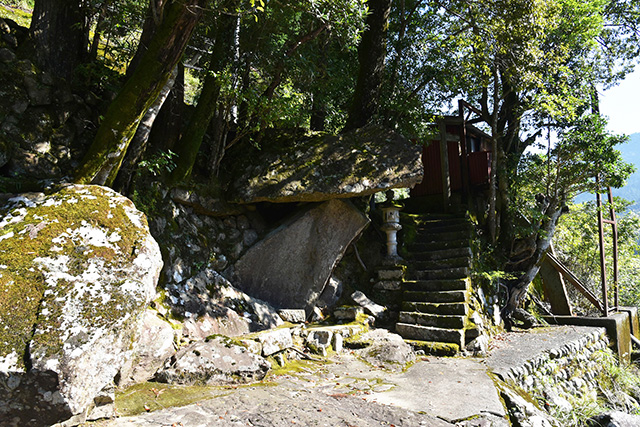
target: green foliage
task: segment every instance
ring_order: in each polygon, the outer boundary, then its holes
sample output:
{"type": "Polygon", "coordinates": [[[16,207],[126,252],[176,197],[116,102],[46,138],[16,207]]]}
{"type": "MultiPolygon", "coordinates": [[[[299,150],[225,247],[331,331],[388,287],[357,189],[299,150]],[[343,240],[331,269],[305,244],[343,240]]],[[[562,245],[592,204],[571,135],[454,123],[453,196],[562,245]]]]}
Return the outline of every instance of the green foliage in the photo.
{"type": "Polygon", "coordinates": [[[31,22],[31,12],[33,8],[33,0],[3,0],[0,4],[0,18],[6,18],[11,19],[23,27],[28,28],[31,22]]]}
{"type": "Polygon", "coordinates": [[[145,172],[149,173],[155,177],[158,177],[166,173],[170,173],[177,167],[175,162],[177,154],[170,150],[165,151],[160,151],[149,158],[138,163],[138,168],[139,172],[145,172]]]}
{"type": "MultiPolygon", "coordinates": [[[[571,271],[597,295],[601,295],[600,284],[599,237],[597,223],[597,210],[594,202],[588,202],[576,205],[570,205],[570,211],[561,217],[554,239],[554,246],[558,256],[561,260],[571,271]]],[[[640,216],[627,208],[632,202],[614,197],[614,202],[618,223],[619,289],[619,298],[622,305],[640,306],[640,258],[638,254],[640,249],[640,216]]],[[[611,299],[613,294],[613,282],[612,237],[611,226],[604,224],[607,273],[611,299]]],[[[575,300],[573,303],[577,310],[586,313],[595,309],[581,298],[577,298],[577,293],[571,292],[575,300]]],[[[608,205],[605,203],[603,215],[608,216],[608,205]]]]}
{"type": "Polygon", "coordinates": [[[615,355],[609,350],[605,351],[601,350],[594,353],[594,358],[599,367],[598,375],[595,380],[598,385],[597,390],[591,390],[580,397],[568,395],[568,400],[572,408],[570,412],[565,412],[554,406],[552,415],[559,420],[562,426],[571,427],[584,427],[590,425],[586,422],[593,416],[612,411],[618,411],[636,415],[640,413],[640,407],[637,402],[640,397],[640,373],[635,365],[621,365],[615,355]]]}

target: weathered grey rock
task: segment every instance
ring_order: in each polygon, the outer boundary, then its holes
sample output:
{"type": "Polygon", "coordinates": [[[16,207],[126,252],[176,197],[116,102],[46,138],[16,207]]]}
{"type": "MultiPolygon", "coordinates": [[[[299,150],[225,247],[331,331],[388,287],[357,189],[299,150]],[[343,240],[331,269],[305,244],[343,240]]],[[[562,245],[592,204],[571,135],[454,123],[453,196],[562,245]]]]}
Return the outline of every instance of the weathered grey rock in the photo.
{"type": "Polygon", "coordinates": [[[377,318],[382,318],[385,314],[386,308],[382,306],[377,304],[369,299],[365,294],[360,291],[355,291],[351,296],[352,300],[357,304],[364,308],[364,310],[372,315],[377,318]]]}
{"type": "Polygon", "coordinates": [[[333,348],[336,353],[340,353],[343,349],[344,339],[341,333],[334,333],[333,335],[332,344],[333,348]]]}
{"type": "Polygon", "coordinates": [[[16,55],[9,49],[5,48],[1,48],[0,51],[0,62],[6,63],[14,61],[16,59],[16,55]]]}
{"type": "Polygon", "coordinates": [[[331,346],[333,335],[332,331],[327,330],[314,330],[310,331],[306,338],[305,346],[315,353],[325,356],[327,355],[328,348],[331,346]]]}
{"type": "Polygon", "coordinates": [[[423,179],[421,146],[412,143],[393,131],[377,126],[370,126],[341,135],[313,134],[298,134],[267,136],[263,139],[260,149],[248,154],[245,149],[235,162],[237,166],[236,172],[230,175],[232,201],[240,203],[254,203],[264,201],[277,202],[323,201],[338,198],[363,196],[393,188],[412,187],[423,179]]]}
{"type": "Polygon", "coordinates": [[[178,284],[169,297],[172,301],[172,307],[179,315],[187,317],[188,321],[185,325],[187,333],[194,339],[199,339],[215,333],[230,336],[242,335],[251,331],[276,327],[283,323],[276,310],[267,303],[252,297],[234,288],[230,282],[213,269],[207,268],[196,275],[178,284]]]}
{"type": "Polygon", "coordinates": [[[220,308],[211,316],[210,312],[188,318],[183,322],[182,335],[189,341],[201,340],[215,334],[219,334],[229,336],[240,336],[250,332],[250,320],[242,316],[233,310],[222,306],[218,306],[220,308]]]}
{"type": "Polygon", "coordinates": [[[357,317],[364,314],[364,310],[362,307],[344,306],[342,307],[338,307],[334,309],[333,314],[336,320],[343,321],[356,321],[357,317]]]}
{"type": "Polygon", "coordinates": [[[360,233],[368,223],[368,219],[349,202],[341,200],[332,200],[312,207],[300,213],[275,230],[253,246],[239,259],[235,266],[235,283],[238,288],[279,308],[303,308],[309,314],[326,285],[336,264],[340,260],[348,246],[360,233]]]}
{"type": "Polygon", "coordinates": [[[26,76],[24,79],[24,85],[32,105],[36,106],[47,105],[51,103],[51,91],[50,87],[41,85],[32,77],[26,76]]]}
{"type": "Polygon", "coordinates": [[[318,299],[316,303],[317,306],[325,308],[326,307],[331,307],[335,306],[337,302],[340,298],[342,294],[343,288],[343,283],[338,279],[332,276],[327,283],[324,289],[318,299]]]}
{"type": "Polygon", "coordinates": [[[509,411],[510,420],[513,426],[518,427],[549,427],[558,425],[557,421],[538,407],[532,401],[528,401],[517,392],[513,390],[503,383],[500,388],[500,394],[509,411]]]}
{"type": "Polygon", "coordinates": [[[361,335],[360,341],[369,344],[366,348],[357,350],[357,354],[367,362],[374,366],[380,367],[392,371],[400,371],[404,369],[408,363],[415,361],[416,355],[411,348],[400,335],[394,334],[384,329],[375,329],[361,335]]]}
{"type": "Polygon", "coordinates": [[[588,425],[592,427],[635,427],[640,426],[640,416],[628,414],[618,411],[613,411],[608,413],[603,414],[593,417],[588,421],[588,425]]]}
{"type": "Polygon", "coordinates": [[[191,385],[211,385],[237,383],[243,383],[262,380],[270,368],[270,363],[258,355],[251,353],[244,347],[233,343],[226,337],[218,336],[213,339],[194,343],[176,353],[155,376],[157,380],[174,384],[191,385]]]}
{"type": "Polygon", "coordinates": [[[289,328],[282,328],[264,332],[258,336],[258,340],[262,345],[262,354],[266,357],[286,349],[293,347],[293,341],[291,331],[289,328]]]}
{"type": "Polygon", "coordinates": [[[175,353],[174,339],[175,335],[173,327],[166,321],[160,318],[155,311],[148,309],[144,314],[139,338],[135,344],[134,354],[129,363],[125,364],[121,370],[119,386],[124,387],[149,380],[153,377],[158,369],[163,366],[164,362],[175,353]]]}
{"type": "Polygon", "coordinates": [[[112,383],[126,359],[131,356],[131,344],[136,338],[141,318],[154,293],[162,262],[158,246],[149,234],[145,216],[127,199],[107,187],[67,186],[53,195],[25,194],[13,198],[2,210],[0,222],[0,288],[4,289],[0,319],[0,419],[17,419],[24,425],[48,425],[74,417],[81,418],[98,394],[112,383]]]}
{"type": "Polygon", "coordinates": [[[171,197],[174,202],[191,207],[198,213],[206,215],[219,217],[231,215],[237,215],[245,212],[245,208],[239,205],[227,203],[222,197],[215,197],[200,195],[191,190],[180,188],[174,188],[171,192],[171,197]]]}
{"type": "Polygon", "coordinates": [[[304,323],[306,319],[306,312],[302,309],[282,309],[278,311],[280,316],[284,321],[292,323],[304,323]]]}

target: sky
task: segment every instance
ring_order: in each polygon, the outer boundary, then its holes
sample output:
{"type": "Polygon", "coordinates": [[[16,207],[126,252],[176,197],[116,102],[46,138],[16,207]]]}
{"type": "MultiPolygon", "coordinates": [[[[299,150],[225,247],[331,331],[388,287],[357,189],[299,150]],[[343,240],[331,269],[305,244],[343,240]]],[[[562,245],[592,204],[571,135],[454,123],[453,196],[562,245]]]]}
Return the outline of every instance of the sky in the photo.
{"type": "Polygon", "coordinates": [[[600,99],[600,107],[601,113],[609,117],[609,124],[608,128],[612,133],[619,134],[623,133],[629,135],[635,133],[640,133],[640,103],[637,101],[640,96],[640,66],[637,66],[635,71],[617,86],[610,89],[602,93],[600,99]]]}

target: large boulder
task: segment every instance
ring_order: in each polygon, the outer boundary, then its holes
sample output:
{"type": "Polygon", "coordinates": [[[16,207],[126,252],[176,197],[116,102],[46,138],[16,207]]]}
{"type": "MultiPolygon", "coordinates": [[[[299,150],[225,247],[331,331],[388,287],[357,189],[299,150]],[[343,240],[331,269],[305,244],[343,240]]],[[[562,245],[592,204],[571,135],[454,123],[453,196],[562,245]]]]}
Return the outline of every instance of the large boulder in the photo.
{"type": "Polygon", "coordinates": [[[348,201],[337,199],[322,203],[302,212],[290,219],[248,250],[236,263],[234,273],[236,286],[254,297],[259,298],[281,309],[300,308],[306,310],[309,315],[330,278],[332,271],[343,255],[348,246],[361,232],[368,223],[368,219],[348,201]]]}
{"type": "Polygon", "coordinates": [[[0,214],[0,419],[8,420],[4,425],[48,425],[70,419],[80,422],[103,390],[110,389],[119,370],[130,354],[144,309],[153,297],[162,262],[158,246],[149,233],[145,216],[135,208],[132,202],[110,189],[96,186],[68,186],[53,194],[32,193],[10,198],[0,214]]]}
{"type": "Polygon", "coordinates": [[[423,180],[423,170],[421,158],[421,145],[412,143],[395,132],[378,126],[370,126],[341,135],[297,133],[266,136],[262,141],[260,149],[254,148],[254,152],[242,152],[235,161],[234,173],[230,174],[230,201],[239,203],[272,202],[306,202],[363,196],[393,188],[412,187],[423,180]]]}
{"type": "Polygon", "coordinates": [[[258,381],[264,378],[270,368],[269,362],[260,356],[250,352],[243,346],[236,344],[227,337],[217,336],[210,339],[194,343],[182,349],[166,362],[164,368],[160,370],[156,376],[157,380],[174,384],[189,385],[215,385],[235,383],[245,383],[253,381],[258,381]]]}
{"type": "Polygon", "coordinates": [[[275,309],[265,302],[252,297],[233,287],[230,282],[213,269],[207,267],[196,275],[169,288],[168,296],[173,313],[178,316],[185,318],[183,333],[189,340],[203,339],[210,335],[217,334],[229,336],[238,336],[251,332],[280,326],[283,322],[275,309]]]}

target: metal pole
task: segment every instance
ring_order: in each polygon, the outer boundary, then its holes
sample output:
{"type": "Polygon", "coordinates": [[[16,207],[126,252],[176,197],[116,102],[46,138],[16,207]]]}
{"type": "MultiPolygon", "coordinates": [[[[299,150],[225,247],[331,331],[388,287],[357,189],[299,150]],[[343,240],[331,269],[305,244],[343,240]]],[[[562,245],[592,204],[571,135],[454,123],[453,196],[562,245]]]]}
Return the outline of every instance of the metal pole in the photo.
{"type": "Polygon", "coordinates": [[[608,197],[612,229],[613,247],[613,272],[614,294],[614,301],[616,312],[619,308],[619,292],[618,285],[619,281],[618,272],[618,233],[617,220],[614,207],[611,187],[608,187],[608,197]]]}
{"type": "Polygon", "coordinates": [[[604,246],[603,218],[602,211],[602,203],[601,196],[599,192],[600,184],[599,173],[596,177],[596,196],[598,215],[599,244],[600,253],[601,275],[601,282],[603,298],[602,302],[603,304],[603,316],[608,318],[608,294],[606,278],[606,268],[604,246]]]}

